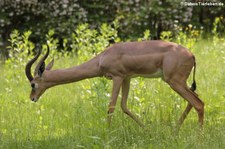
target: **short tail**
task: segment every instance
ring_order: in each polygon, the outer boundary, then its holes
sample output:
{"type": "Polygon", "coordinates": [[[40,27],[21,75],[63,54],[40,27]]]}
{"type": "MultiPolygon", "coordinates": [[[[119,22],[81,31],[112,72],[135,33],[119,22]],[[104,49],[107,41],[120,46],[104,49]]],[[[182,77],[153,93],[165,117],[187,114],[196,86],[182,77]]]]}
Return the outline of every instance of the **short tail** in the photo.
{"type": "Polygon", "coordinates": [[[193,82],[191,86],[190,90],[194,92],[197,88],[197,87],[196,83],[195,78],[196,64],[195,57],[193,57],[194,59],[194,64],[193,68],[194,66],[193,75],[193,82]]]}

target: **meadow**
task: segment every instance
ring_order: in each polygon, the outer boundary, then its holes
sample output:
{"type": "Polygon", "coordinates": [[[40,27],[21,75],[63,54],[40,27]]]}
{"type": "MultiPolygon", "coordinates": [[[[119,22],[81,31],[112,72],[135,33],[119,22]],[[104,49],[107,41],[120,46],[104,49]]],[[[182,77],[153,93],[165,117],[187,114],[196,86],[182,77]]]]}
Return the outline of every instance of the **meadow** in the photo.
{"type": "MultiPolygon", "coordinates": [[[[96,78],[82,81],[71,84],[59,86],[50,89],[35,103],[30,101],[29,96],[31,88],[24,72],[25,63],[13,64],[1,64],[0,67],[0,128],[0,148],[4,149],[11,148],[36,148],[40,149],[61,148],[107,148],[111,149],[118,148],[125,149],[129,148],[134,149],[151,148],[168,149],[203,148],[207,149],[216,148],[225,148],[225,94],[224,90],[225,82],[225,40],[218,38],[200,39],[192,43],[190,51],[195,55],[197,62],[196,80],[197,82],[197,92],[205,104],[205,120],[204,129],[200,131],[198,125],[197,113],[193,108],[178,133],[176,123],[185,108],[187,102],[178,95],[165,83],[160,79],[152,79],[136,78],[132,79],[128,102],[128,106],[139,118],[146,126],[144,129],[138,126],[133,120],[123,113],[120,107],[120,100],[118,100],[117,106],[113,116],[112,124],[109,128],[106,121],[107,115],[107,110],[112,86],[112,82],[104,78],[96,78]]],[[[55,60],[54,69],[75,66],[85,61],[73,56],[58,56],[55,60]]],[[[191,84],[192,80],[190,75],[189,84],[191,84]]]]}

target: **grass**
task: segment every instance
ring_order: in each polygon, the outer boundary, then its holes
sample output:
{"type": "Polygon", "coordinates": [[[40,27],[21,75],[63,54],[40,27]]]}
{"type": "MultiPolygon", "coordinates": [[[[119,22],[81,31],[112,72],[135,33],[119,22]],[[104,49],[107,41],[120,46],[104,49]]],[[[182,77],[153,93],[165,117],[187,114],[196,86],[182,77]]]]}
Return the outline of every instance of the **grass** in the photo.
{"type": "MultiPolygon", "coordinates": [[[[198,87],[197,91],[200,97],[205,103],[205,124],[202,132],[198,131],[197,116],[195,109],[191,111],[178,133],[176,130],[176,122],[186,106],[186,102],[169,88],[169,86],[159,79],[149,79],[137,78],[132,80],[131,89],[128,102],[129,107],[143,122],[147,127],[144,129],[140,128],[135,122],[122,113],[120,108],[119,99],[113,118],[112,126],[109,129],[106,122],[107,110],[111,88],[111,81],[101,78],[96,78],[75,83],[56,87],[48,90],[37,103],[33,103],[29,99],[30,86],[24,74],[24,66],[16,65],[10,68],[3,65],[0,66],[0,80],[1,84],[0,89],[0,148],[47,148],[113,148],[130,148],[134,149],[147,148],[169,148],[174,149],[179,148],[203,148],[207,149],[216,148],[225,148],[225,95],[224,91],[225,81],[224,70],[225,58],[225,41],[214,42],[205,40],[201,40],[194,44],[192,51],[195,55],[197,60],[197,70],[196,78],[198,87]]],[[[56,59],[55,68],[74,66],[74,58],[65,57],[67,58],[56,59]]]]}

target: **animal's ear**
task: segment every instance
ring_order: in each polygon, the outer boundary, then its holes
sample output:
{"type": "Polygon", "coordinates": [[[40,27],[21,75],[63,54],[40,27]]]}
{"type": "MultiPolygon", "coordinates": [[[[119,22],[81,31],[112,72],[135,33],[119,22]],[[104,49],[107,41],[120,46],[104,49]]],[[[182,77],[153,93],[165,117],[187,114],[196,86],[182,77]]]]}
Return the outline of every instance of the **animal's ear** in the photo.
{"type": "Polygon", "coordinates": [[[38,75],[41,76],[45,69],[45,62],[43,62],[40,67],[38,71],[38,75]]]}
{"type": "Polygon", "coordinates": [[[47,65],[46,70],[51,70],[54,64],[54,59],[52,59],[52,61],[47,65]]]}

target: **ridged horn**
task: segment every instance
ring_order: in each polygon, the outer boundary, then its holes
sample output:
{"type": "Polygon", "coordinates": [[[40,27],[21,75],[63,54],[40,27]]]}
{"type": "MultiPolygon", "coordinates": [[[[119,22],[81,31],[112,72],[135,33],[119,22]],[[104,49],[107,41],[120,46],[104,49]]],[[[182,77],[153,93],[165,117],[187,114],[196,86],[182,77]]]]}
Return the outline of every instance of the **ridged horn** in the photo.
{"type": "MultiPolygon", "coordinates": [[[[40,70],[41,67],[45,67],[45,63],[44,62],[45,62],[45,60],[46,60],[49,54],[49,46],[47,45],[47,51],[46,54],[43,56],[38,63],[35,69],[35,71],[34,71],[34,75],[38,74],[38,72],[40,70]]],[[[43,71],[45,71],[43,70],[43,71]]],[[[44,68],[43,68],[44,69],[44,68]]]]}
{"type": "Polygon", "coordinates": [[[33,59],[30,60],[26,65],[25,69],[25,73],[29,81],[32,81],[33,79],[33,77],[31,73],[31,68],[33,63],[37,60],[41,53],[41,51],[42,50],[38,49],[38,52],[33,59]]]}

